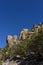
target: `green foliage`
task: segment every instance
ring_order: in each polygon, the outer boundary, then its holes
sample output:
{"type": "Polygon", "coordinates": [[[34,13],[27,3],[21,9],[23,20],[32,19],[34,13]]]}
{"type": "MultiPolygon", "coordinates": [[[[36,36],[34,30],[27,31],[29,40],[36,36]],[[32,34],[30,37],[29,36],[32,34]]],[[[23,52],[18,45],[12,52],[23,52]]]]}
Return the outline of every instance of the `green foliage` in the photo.
{"type": "Polygon", "coordinates": [[[43,31],[39,32],[38,34],[36,33],[34,33],[32,37],[29,39],[28,38],[24,40],[20,40],[20,44],[14,45],[16,46],[9,47],[9,45],[6,45],[5,48],[4,47],[1,51],[0,49],[0,62],[8,57],[11,57],[15,55],[16,57],[16,55],[25,56],[29,55],[31,52],[35,52],[33,53],[38,54],[39,53],[43,55],[43,31]]]}
{"type": "Polygon", "coordinates": [[[43,53],[43,31],[39,33],[37,33],[39,34],[35,36],[32,40],[32,41],[29,46],[28,46],[30,50],[38,53],[39,51],[39,53],[43,53]]]}

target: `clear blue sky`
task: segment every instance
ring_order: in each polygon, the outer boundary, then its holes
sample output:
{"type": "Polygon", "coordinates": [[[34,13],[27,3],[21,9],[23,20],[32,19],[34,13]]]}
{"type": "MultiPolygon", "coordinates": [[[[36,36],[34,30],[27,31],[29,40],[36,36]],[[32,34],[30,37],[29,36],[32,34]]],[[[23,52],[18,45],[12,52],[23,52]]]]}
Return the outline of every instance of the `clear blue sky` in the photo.
{"type": "Polygon", "coordinates": [[[11,35],[18,35],[22,29],[23,28],[27,28],[31,29],[31,28],[33,24],[37,24],[41,22],[43,22],[43,0],[0,0],[0,48],[4,47],[6,44],[6,36],[10,34],[11,35]]]}

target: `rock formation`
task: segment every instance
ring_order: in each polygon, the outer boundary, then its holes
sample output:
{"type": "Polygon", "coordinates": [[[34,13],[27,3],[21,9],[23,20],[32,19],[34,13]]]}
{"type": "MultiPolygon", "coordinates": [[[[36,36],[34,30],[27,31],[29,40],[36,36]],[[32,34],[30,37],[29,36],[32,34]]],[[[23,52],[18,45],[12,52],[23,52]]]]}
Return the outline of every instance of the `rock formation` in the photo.
{"type": "Polygon", "coordinates": [[[43,24],[39,23],[41,24],[35,25],[33,27],[35,33],[36,31],[36,33],[41,31],[42,28],[43,30],[43,24]]]}
{"type": "MultiPolygon", "coordinates": [[[[43,30],[43,24],[35,25],[33,26],[32,30],[29,30],[29,29],[24,29],[20,32],[20,35],[18,37],[16,35],[14,36],[9,35],[7,36],[7,42],[11,48],[11,46],[15,46],[17,44],[20,43],[21,40],[25,40],[27,37],[29,39],[32,37],[32,35],[34,35],[35,32],[36,34],[41,31],[41,29],[43,30]]],[[[10,59],[7,59],[5,61],[2,61],[2,65],[43,65],[43,63],[42,62],[43,62],[43,58],[42,57],[40,58],[39,56],[38,57],[36,56],[35,57],[33,55],[29,55],[28,57],[25,58],[20,58],[20,57],[18,58],[16,57],[16,58],[13,57],[13,58],[10,59]],[[39,61],[39,59],[41,59],[42,60],[42,62],[39,61]],[[37,63],[37,62],[39,62],[37,63]],[[31,63],[33,63],[31,64],[31,63]],[[38,60],[38,61],[37,61],[38,60]],[[42,64],[41,63],[42,63],[42,64]]],[[[33,54],[34,54],[34,53],[33,54]]]]}
{"type": "Polygon", "coordinates": [[[13,46],[13,45],[17,44],[17,36],[16,35],[14,36],[8,35],[7,38],[7,44],[8,42],[9,46],[13,46]]]}
{"type": "Polygon", "coordinates": [[[43,30],[43,24],[39,23],[41,24],[36,25],[35,24],[31,30],[27,29],[24,28],[20,33],[19,37],[16,36],[18,35],[13,36],[9,35],[7,37],[7,42],[10,46],[14,46],[14,45],[19,43],[21,39],[22,40],[23,40],[27,38],[30,39],[32,35],[34,35],[35,32],[36,34],[41,31],[42,28],[43,30]]]}
{"type": "Polygon", "coordinates": [[[19,39],[26,39],[27,36],[29,31],[28,29],[23,29],[20,33],[19,39]]]}

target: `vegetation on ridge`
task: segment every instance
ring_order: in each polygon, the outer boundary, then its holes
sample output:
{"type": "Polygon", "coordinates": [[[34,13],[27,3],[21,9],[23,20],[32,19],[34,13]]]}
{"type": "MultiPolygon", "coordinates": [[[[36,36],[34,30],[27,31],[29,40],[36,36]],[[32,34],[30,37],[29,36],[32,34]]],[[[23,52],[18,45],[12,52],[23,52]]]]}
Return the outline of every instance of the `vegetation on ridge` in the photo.
{"type": "MultiPolygon", "coordinates": [[[[43,30],[42,30],[37,34],[38,33],[34,33],[32,37],[30,39],[26,38],[25,40],[20,40],[20,44],[14,45],[16,46],[9,47],[8,43],[6,46],[7,47],[5,47],[2,49],[0,49],[0,63],[1,63],[1,61],[11,57],[15,55],[15,56],[18,55],[23,57],[31,54],[36,55],[41,54],[43,57],[43,30]]],[[[0,64],[0,65],[1,65],[1,64],[0,64]]]]}

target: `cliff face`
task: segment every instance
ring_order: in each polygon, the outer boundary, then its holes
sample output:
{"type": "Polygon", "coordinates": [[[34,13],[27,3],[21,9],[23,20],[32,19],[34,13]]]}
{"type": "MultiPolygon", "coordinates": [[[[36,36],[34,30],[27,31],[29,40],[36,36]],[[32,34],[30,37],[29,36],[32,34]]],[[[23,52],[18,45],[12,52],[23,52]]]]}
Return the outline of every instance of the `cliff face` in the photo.
{"type": "Polygon", "coordinates": [[[17,45],[17,36],[16,35],[14,36],[8,35],[7,38],[7,43],[11,46],[15,45],[16,43],[17,45]]]}
{"type": "Polygon", "coordinates": [[[37,24],[39,25],[34,25],[31,30],[27,29],[24,29],[21,31],[19,36],[15,35],[14,36],[8,35],[7,38],[7,42],[10,46],[14,46],[14,45],[19,43],[21,39],[22,40],[23,40],[27,38],[30,39],[32,35],[34,35],[35,32],[36,34],[41,31],[42,28],[43,30],[43,24],[37,24]]]}
{"type": "Polygon", "coordinates": [[[34,32],[32,32],[32,31],[27,29],[23,29],[20,34],[19,39],[22,39],[23,40],[27,38],[29,39],[32,35],[34,32]]]}

